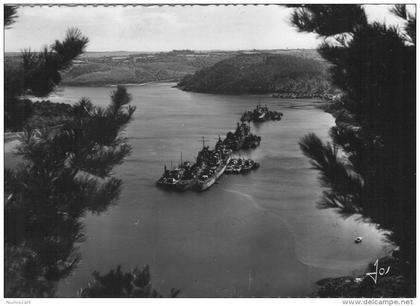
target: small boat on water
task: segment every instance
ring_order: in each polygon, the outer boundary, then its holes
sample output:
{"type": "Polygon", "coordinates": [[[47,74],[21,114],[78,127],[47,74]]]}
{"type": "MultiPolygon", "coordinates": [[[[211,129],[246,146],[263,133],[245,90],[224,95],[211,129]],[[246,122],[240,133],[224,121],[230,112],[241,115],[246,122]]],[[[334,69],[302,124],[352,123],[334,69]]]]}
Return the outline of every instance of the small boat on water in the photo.
{"type": "Polygon", "coordinates": [[[164,167],[164,171],[163,175],[159,178],[157,182],[156,182],[158,186],[165,188],[169,188],[174,189],[177,185],[181,181],[185,174],[185,173],[189,171],[191,167],[191,163],[187,161],[186,162],[182,162],[182,152],[181,154],[181,161],[179,165],[179,166],[174,169],[172,169],[172,160],[171,163],[171,170],[167,170],[166,164],[164,167]]]}
{"type": "Polygon", "coordinates": [[[157,185],[166,188],[173,188],[180,180],[184,171],[185,170],[181,168],[177,168],[172,170],[168,170],[165,165],[164,172],[164,173],[161,178],[157,181],[157,185]]]}
{"type": "Polygon", "coordinates": [[[246,173],[250,172],[253,168],[254,161],[253,161],[250,159],[244,161],[242,166],[241,173],[246,173]]]}
{"type": "Polygon", "coordinates": [[[231,158],[230,161],[227,166],[225,172],[227,174],[244,174],[257,169],[259,168],[259,163],[256,162],[251,159],[237,158],[231,158]]]}
{"type": "Polygon", "coordinates": [[[361,237],[356,237],[355,242],[357,244],[362,242],[363,238],[361,237]]]}
{"type": "Polygon", "coordinates": [[[252,170],[255,170],[259,168],[260,166],[261,165],[257,162],[254,162],[254,164],[252,168],[252,170]]]}

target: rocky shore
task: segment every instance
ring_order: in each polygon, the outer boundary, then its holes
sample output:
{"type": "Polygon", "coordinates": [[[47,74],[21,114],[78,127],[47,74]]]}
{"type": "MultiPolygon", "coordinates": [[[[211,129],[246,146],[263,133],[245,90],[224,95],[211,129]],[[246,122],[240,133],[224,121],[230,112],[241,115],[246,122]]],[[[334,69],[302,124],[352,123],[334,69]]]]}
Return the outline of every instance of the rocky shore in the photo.
{"type": "Polygon", "coordinates": [[[308,98],[309,99],[313,99],[317,98],[325,100],[330,101],[338,99],[339,95],[335,94],[324,93],[322,94],[316,93],[310,94],[312,93],[308,93],[288,92],[285,92],[281,93],[273,93],[271,96],[275,98],[296,99],[304,99],[308,98]]]}
{"type": "Polygon", "coordinates": [[[378,270],[373,263],[370,264],[365,274],[356,276],[346,276],[334,278],[328,278],[317,281],[319,288],[313,295],[313,297],[330,298],[392,298],[409,296],[406,291],[407,283],[402,272],[404,265],[400,260],[398,254],[399,251],[395,251],[388,256],[384,257],[378,259],[378,270]],[[367,273],[377,271],[376,278],[376,284],[373,278],[366,274],[367,273]]]}

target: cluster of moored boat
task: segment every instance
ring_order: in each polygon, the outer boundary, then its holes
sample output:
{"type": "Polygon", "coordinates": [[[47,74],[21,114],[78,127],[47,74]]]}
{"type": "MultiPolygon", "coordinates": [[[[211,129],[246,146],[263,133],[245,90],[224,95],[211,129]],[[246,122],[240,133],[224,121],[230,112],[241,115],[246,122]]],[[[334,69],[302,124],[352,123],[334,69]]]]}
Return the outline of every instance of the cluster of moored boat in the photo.
{"type": "MultiPolygon", "coordinates": [[[[237,123],[237,128],[233,134],[230,130],[227,134],[226,137],[222,142],[227,148],[233,151],[236,151],[249,149],[253,149],[259,146],[261,141],[261,137],[250,133],[250,126],[243,122],[241,123],[237,123]]],[[[221,141],[220,139],[219,137],[219,141],[221,141]]]]}
{"type": "MultiPolygon", "coordinates": [[[[200,191],[209,190],[224,173],[229,174],[235,174],[246,173],[259,168],[260,164],[250,159],[240,158],[233,158],[232,154],[236,151],[257,148],[260,144],[262,138],[250,132],[249,121],[257,121],[256,119],[248,120],[243,120],[245,113],[241,119],[241,123],[237,123],[236,131],[232,132],[228,132],[226,136],[223,140],[219,137],[218,141],[213,149],[206,145],[203,138],[203,148],[198,152],[195,164],[188,161],[182,162],[181,156],[181,163],[174,168],[168,169],[165,165],[163,174],[157,182],[158,186],[174,190],[183,191],[190,189],[200,191]]],[[[264,116],[259,115],[257,118],[265,118],[261,121],[270,120],[280,120],[282,115],[281,113],[269,111],[266,106],[262,108],[259,104],[256,109],[250,113],[264,114],[264,116]]],[[[251,116],[253,119],[256,115],[251,116]]]]}
{"type": "Polygon", "coordinates": [[[256,108],[253,110],[249,110],[244,113],[241,117],[241,121],[244,122],[261,122],[271,120],[281,120],[283,113],[277,111],[273,111],[269,110],[267,106],[261,106],[259,103],[256,108]]]}
{"type": "Polygon", "coordinates": [[[203,191],[211,187],[220,177],[225,172],[227,168],[231,169],[234,164],[238,164],[235,168],[240,167],[242,173],[248,172],[248,168],[256,169],[258,164],[251,160],[246,160],[238,162],[238,160],[231,157],[233,152],[243,149],[254,148],[260,145],[261,137],[254,135],[250,133],[250,126],[246,123],[242,122],[237,124],[235,132],[229,132],[223,141],[220,137],[213,150],[208,147],[210,146],[206,146],[203,138],[203,148],[199,151],[194,164],[190,162],[182,162],[174,169],[169,169],[165,166],[163,175],[157,182],[158,186],[175,190],[182,191],[190,189],[194,189],[198,191],[203,191]]]}

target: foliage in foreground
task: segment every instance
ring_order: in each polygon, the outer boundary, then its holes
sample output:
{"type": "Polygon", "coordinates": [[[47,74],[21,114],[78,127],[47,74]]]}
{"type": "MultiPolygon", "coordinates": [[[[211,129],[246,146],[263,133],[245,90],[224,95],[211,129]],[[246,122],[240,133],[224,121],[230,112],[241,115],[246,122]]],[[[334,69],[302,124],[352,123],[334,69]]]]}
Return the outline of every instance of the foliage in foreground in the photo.
{"type": "MultiPolygon", "coordinates": [[[[136,267],[133,271],[129,272],[123,273],[119,265],[116,270],[112,270],[106,274],[102,275],[96,271],[92,274],[94,279],[89,282],[87,287],[80,290],[79,294],[81,297],[94,298],[159,298],[163,297],[162,295],[152,288],[151,278],[149,268],[149,266],[145,266],[141,270],[136,267]]],[[[169,297],[176,298],[180,291],[172,288],[169,297]]]]}
{"type": "Polygon", "coordinates": [[[312,166],[320,172],[321,183],[325,189],[324,196],[319,204],[321,208],[334,208],[344,216],[357,215],[363,219],[375,223],[389,232],[388,238],[401,248],[401,256],[399,263],[402,276],[406,279],[405,286],[398,296],[415,296],[415,268],[416,264],[415,249],[416,238],[415,167],[415,122],[416,76],[415,17],[410,14],[404,5],[393,6],[392,12],[405,21],[405,33],[377,22],[369,23],[362,5],[293,5],[292,23],[301,31],[316,33],[325,40],[319,49],[322,56],[332,64],[331,71],[333,83],[343,92],[342,100],[335,106],[334,115],[337,123],[330,131],[332,143],[323,143],[315,134],[310,134],[301,139],[300,144],[303,153],[311,159],[312,166]]]}
{"type": "Polygon", "coordinates": [[[96,107],[85,97],[73,106],[68,117],[55,127],[28,128],[24,132],[17,153],[25,161],[15,169],[5,170],[5,226],[5,297],[41,297],[53,295],[58,281],[68,276],[81,259],[75,244],[84,240],[83,226],[79,219],[88,212],[101,213],[118,198],[122,184],[121,180],[113,176],[112,169],[123,162],[124,158],[130,154],[131,148],[122,132],[131,119],[135,110],[129,103],[131,99],[125,88],[120,86],[111,95],[111,104],[106,108],[96,107]]]}

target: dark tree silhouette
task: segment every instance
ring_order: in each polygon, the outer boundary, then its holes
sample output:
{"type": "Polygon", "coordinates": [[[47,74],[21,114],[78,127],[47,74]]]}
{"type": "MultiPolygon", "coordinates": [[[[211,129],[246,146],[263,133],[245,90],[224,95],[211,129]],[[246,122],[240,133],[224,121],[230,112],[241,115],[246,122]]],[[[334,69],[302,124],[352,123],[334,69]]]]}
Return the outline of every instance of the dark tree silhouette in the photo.
{"type": "Polygon", "coordinates": [[[33,113],[33,105],[27,100],[22,100],[21,96],[25,94],[30,94],[38,96],[45,96],[52,92],[61,81],[61,73],[70,67],[73,60],[83,53],[88,42],[88,38],[84,36],[78,29],[69,29],[63,41],[56,41],[51,47],[46,47],[40,52],[33,52],[28,49],[23,51],[21,57],[17,59],[8,59],[5,63],[4,99],[5,103],[5,128],[21,128],[25,122],[33,113]]]}
{"type": "Polygon", "coordinates": [[[72,28],[67,31],[65,39],[61,42],[57,40],[55,42],[51,47],[46,47],[40,52],[33,52],[29,49],[22,51],[23,69],[23,82],[24,86],[23,90],[38,96],[44,96],[50,93],[61,80],[60,72],[69,68],[73,60],[83,53],[89,40],[78,29],[72,28]]]}
{"type": "Polygon", "coordinates": [[[88,99],[82,99],[72,108],[69,116],[59,124],[52,128],[39,127],[25,130],[16,153],[22,156],[24,162],[17,168],[5,172],[5,269],[6,297],[40,297],[53,295],[57,281],[69,275],[81,257],[73,244],[84,240],[83,227],[79,219],[87,212],[100,213],[106,210],[108,206],[114,203],[120,192],[122,182],[110,173],[114,167],[122,162],[130,152],[131,148],[122,132],[131,119],[136,107],[128,105],[131,98],[124,87],[119,86],[111,95],[111,104],[106,108],[94,106],[88,99]]]}
{"type": "Polygon", "coordinates": [[[289,5],[289,7],[296,7],[296,8],[292,16],[292,23],[296,26],[299,31],[309,32],[313,32],[323,36],[329,36],[342,33],[351,32],[357,28],[357,27],[366,25],[367,21],[365,13],[362,7],[357,5],[289,5]]]}
{"type": "Polygon", "coordinates": [[[321,183],[326,187],[320,208],[335,208],[345,216],[357,214],[367,221],[376,223],[384,229],[390,231],[388,238],[400,247],[400,269],[408,282],[402,295],[415,297],[415,243],[416,239],[415,174],[415,117],[416,81],[415,30],[416,18],[410,14],[404,5],[393,6],[392,12],[405,20],[405,33],[380,23],[368,23],[363,7],[359,5],[302,5],[294,8],[291,21],[301,31],[316,33],[325,40],[318,50],[322,56],[332,64],[331,72],[334,85],[341,89],[343,93],[341,100],[335,106],[336,125],[329,131],[333,144],[325,144],[316,136],[312,134],[305,137],[299,143],[304,154],[309,157],[314,168],[321,172],[321,183]]]}
{"type": "MultiPolygon", "coordinates": [[[[162,295],[152,288],[151,277],[149,269],[149,266],[145,266],[141,270],[136,267],[133,271],[125,273],[122,272],[119,265],[115,271],[113,270],[104,275],[100,275],[100,273],[96,271],[92,274],[94,279],[89,282],[87,287],[80,290],[79,294],[81,297],[96,298],[159,298],[163,297],[162,295]]],[[[176,298],[180,291],[172,288],[168,297],[176,298]]]]}
{"type": "Polygon", "coordinates": [[[4,26],[7,30],[13,24],[18,16],[17,13],[17,6],[8,5],[4,5],[4,26]]]}

